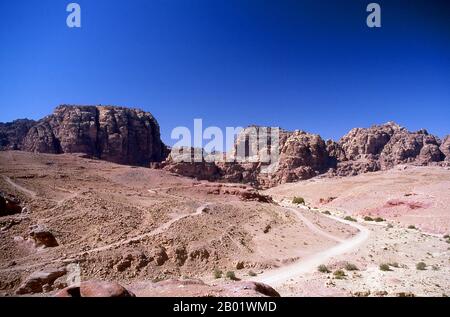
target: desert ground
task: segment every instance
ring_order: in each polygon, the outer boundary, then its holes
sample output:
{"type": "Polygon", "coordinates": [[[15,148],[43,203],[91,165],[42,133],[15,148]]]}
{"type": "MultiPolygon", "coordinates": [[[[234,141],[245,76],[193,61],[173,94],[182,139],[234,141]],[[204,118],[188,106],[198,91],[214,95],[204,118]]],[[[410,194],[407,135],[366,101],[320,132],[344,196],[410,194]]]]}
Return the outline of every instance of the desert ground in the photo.
{"type": "MultiPolygon", "coordinates": [[[[211,183],[178,176],[162,170],[120,165],[69,154],[57,155],[6,151],[0,153],[0,191],[17,199],[23,208],[21,213],[0,217],[0,295],[53,296],[68,277],[64,275],[42,288],[42,292],[24,294],[18,291],[30,276],[69,265],[77,267],[82,280],[98,279],[118,282],[142,296],[206,295],[200,291],[189,293],[180,288],[151,291],[171,279],[187,280],[200,279],[212,287],[231,287],[235,282],[226,277],[226,272],[233,272],[237,279],[263,282],[273,287],[283,296],[444,296],[450,294],[450,239],[443,237],[450,232],[450,172],[449,168],[400,166],[388,171],[343,178],[319,178],[278,186],[257,194],[248,185],[211,183]],[[41,245],[31,233],[36,226],[50,233],[58,243],[52,246],[41,245]],[[305,204],[292,204],[293,196],[304,198],[305,204]],[[274,201],[262,201],[259,196],[270,195],[274,201]],[[327,270],[318,271],[318,265],[325,265],[327,270]],[[426,267],[415,268],[419,262],[424,262],[426,267]],[[368,222],[368,216],[382,220],[368,222]]],[[[207,295],[224,295],[207,289],[207,295]]]]}

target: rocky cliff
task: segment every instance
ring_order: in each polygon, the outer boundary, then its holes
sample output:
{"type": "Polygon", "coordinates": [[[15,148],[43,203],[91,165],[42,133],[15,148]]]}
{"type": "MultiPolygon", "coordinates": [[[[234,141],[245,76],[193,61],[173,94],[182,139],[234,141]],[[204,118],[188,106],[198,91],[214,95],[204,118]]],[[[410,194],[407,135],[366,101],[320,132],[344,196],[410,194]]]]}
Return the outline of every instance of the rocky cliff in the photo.
{"type": "Polygon", "coordinates": [[[4,149],[13,149],[34,152],[59,154],[64,153],[83,153],[100,159],[122,164],[139,165],[146,166],[151,162],[158,162],[166,158],[166,148],[160,139],[160,129],[156,120],[150,113],[137,109],[107,106],[73,106],[63,105],[56,108],[53,114],[36,122],[27,120],[22,120],[0,125],[0,146],[4,149]]]}
{"type": "MultiPolygon", "coordinates": [[[[279,155],[277,161],[272,164],[250,161],[227,163],[222,162],[214,163],[180,163],[172,158],[177,155],[172,154],[162,165],[164,169],[187,176],[214,181],[239,182],[248,183],[258,187],[270,187],[278,184],[299,181],[323,174],[331,176],[348,176],[388,169],[400,164],[432,165],[447,165],[450,160],[450,139],[449,135],[442,142],[436,137],[423,130],[412,132],[392,122],[386,124],[373,126],[369,128],[355,128],[337,142],[330,140],[325,142],[320,136],[301,131],[290,132],[281,130],[279,141],[279,155]]],[[[248,127],[238,136],[234,149],[243,142],[248,142],[245,145],[247,158],[259,158],[269,150],[265,147],[260,148],[256,142],[250,142],[252,134],[259,134],[263,127],[248,127]]]]}

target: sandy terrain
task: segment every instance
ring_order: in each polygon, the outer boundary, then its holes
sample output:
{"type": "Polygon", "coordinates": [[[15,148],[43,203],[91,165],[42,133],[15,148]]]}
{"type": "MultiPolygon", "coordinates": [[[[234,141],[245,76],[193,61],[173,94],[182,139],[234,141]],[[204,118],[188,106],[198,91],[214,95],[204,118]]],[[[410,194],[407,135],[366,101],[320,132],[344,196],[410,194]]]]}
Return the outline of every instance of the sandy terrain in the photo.
{"type": "Polygon", "coordinates": [[[350,237],[357,232],[351,227],[321,216],[305,211],[305,216],[325,228],[322,232],[313,229],[293,213],[276,204],[245,201],[236,193],[247,190],[246,186],[235,184],[222,185],[195,181],[173,175],[165,171],[125,166],[96,160],[87,159],[74,155],[51,155],[16,152],[0,152],[0,191],[16,196],[27,209],[25,213],[0,218],[1,257],[0,261],[1,291],[5,294],[10,294],[33,272],[71,263],[80,265],[82,280],[96,278],[116,281],[126,284],[135,282],[161,280],[169,278],[192,277],[211,278],[214,270],[235,271],[238,277],[245,277],[250,270],[260,272],[304,258],[338,244],[336,237],[350,237]],[[54,235],[60,246],[52,248],[35,247],[29,235],[30,225],[45,225],[54,235]]]}
{"type": "MultiPolygon", "coordinates": [[[[317,178],[309,181],[282,185],[265,191],[277,200],[273,203],[243,200],[241,193],[252,189],[242,184],[221,184],[196,181],[158,170],[125,166],[85,158],[75,155],[51,155],[16,152],[0,152],[0,190],[19,199],[26,209],[20,214],[0,217],[0,295],[11,295],[33,273],[70,264],[79,266],[82,280],[97,279],[117,281],[143,294],[179,295],[180,289],[172,291],[169,283],[163,287],[153,286],[154,282],[169,279],[199,278],[213,287],[192,283],[192,294],[202,294],[203,289],[219,296],[225,293],[217,289],[229,289],[231,281],[213,276],[214,271],[233,271],[239,279],[265,282],[274,287],[283,296],[393,296],[413,294],[417,296],[442,296],[450,293],[449,242],[442,236],[449,231],[450,171],[442,168],[426,167],[401,167],[394,170],[347,178],[317,178]],[[51,248],[37,247],[29,235],[30,225],[44,225],[55,237],[59,245],[51,248]],[[292,196],[305,197],[306,205],[292,205],[292,196]],[[385,218],[380,222],[363,220],[366,215],[385,218]],[[330,273],[318,272],[317,266],[325,264],[330,273]],[[416,270],[416,263],[425,262],[425,270],[416,270]],[[390,264],[389,271],[380,271],[380,264],[390,264]],[[338,278],[333,272],[343,269],[345,276],[338,278]],[[358,270],[349,270],[349,263],[355,265],[358,270]],[[342,219],[350,215],[356,220],[342,219]],[[407,229],[414,224],[418,229],[407,229]]],[[[47,289],[41,296],[53,295],[56,289],[47,289]]]]}
{"type": "MultiPolygon", "coordinates": [[[[300,261],[290,269],[283,271],[281,277],[286,277],[288,270],[305,273],[281,279],[281,285],[274,285],[283,296],[405,296],[409,295],[422,296],[442,296],[450,294],[450,245],[448,239],[442,237],[450,231],[450,170],[441,168],[402,166],[393,170],[362,175],[349,178],[321,178],[293,184],[286,184],[267,190],[267,193],[288,202],[295,196],[302,196],[306,201],[307,208],[316,213],[330,212],[331,216],[343,218],[350,215],[358,221],[353,223],[361,230],[369,230],[368,235],[357,247],[335,256],[322,258],[322,263],[328,267],[330,273],[321,273],[311,268],[310,262],[318,263],[317,254],[311,260],[300,261]],[[386,221],[377,222],[364,220],[364,216],[381,217],[386,221]],[[339,280],[332,272],[342,268],[346,276],[339,280]],[[358,270],[351,271],[344,269],[347,263],[355,264],[358,270]],[[416,264],[423,261],[426,265],[426,270],[417,270],[416,264]],[[388,272],[380,270],[380,264],[390,264],[388,272]]],[[[263,277],[261,281],[271,281],[263,277]]]]}

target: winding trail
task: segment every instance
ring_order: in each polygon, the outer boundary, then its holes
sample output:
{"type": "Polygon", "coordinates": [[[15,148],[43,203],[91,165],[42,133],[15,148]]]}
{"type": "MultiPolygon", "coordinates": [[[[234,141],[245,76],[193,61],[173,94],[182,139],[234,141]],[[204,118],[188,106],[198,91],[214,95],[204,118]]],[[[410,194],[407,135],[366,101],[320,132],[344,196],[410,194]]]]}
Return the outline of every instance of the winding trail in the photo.
{"type": "Polygon", "coordinates": [[[36,192],[33,191],[25,188],[22,186],[16,183],[7,176],[3,175],[4,180],[13,187],[17,190],[30,196],[33,198],[37,196],[36,192]]]}
{"type": "Polygon", "coordinates": [[[341,223],[343,223],[359,230],[359,233],[349,239],[343,240],[333,236],[319,228],[304,217],[298,209],[287,207],[283,207],[288,210],[294,212],[307,226],[312,231],[339,242],[339,244],[333,247],[307,257],[292,264],[268,271],[251,280],[267,283],[272,286],[279,286],[300,275],[316,270],[318,265],[323,264],[332,258],[349,252],[355,249],[368,239],[370,232],[367,228],[359,224],[333,216],[325,216],[341,223]]]}
{"type": "Polygon", "coordinates": [[[11,267],[13,268],[0,269],[0,272],[7,272],[24,270],[28,269],[42,266],[50,264],[57,263],[72,262],[78,256],[86,254],[90,254],[96,252],[100,252],[108,250],[128,244],[134,242],[140,241],[145,238],[153,236],[162,233],[175,223],[183,219],[190,217],[198,216],[202,214],[207,206],[211,203],[205,203],[196,209],[195,213],[181,215],[174,218],[155,229],[149,232],[140,235],[125,239],[120,240],[116,242],[100,247],[91,249],[73,254],[66,257],[33,264],[31,265],[26,265],[11,267]]]}

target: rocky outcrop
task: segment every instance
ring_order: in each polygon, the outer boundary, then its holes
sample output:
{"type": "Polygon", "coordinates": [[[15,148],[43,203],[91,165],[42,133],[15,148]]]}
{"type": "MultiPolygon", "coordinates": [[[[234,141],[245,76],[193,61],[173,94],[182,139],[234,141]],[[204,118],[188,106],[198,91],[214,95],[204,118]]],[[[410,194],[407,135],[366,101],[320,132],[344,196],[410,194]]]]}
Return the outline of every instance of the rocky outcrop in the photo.
{"type": "MultiPolygon", "coordinates": [[[[321,174],[344,176],[348,176],[388,169],[400,164],[410,163],[421,165],[435,164],[445,159],[449,160],[450,144],[449,136],[441,143],[438,138],[430,134],[425,130],[411,132],[391,121],[383,125],[378,125],[367,128],[355,128],[337,142],[330,140],[325,142],[320,136],[301,131],[290,132],[280,129],[278,147],[278,158],[270,163],[265,163],[263,158],[267,157],[275,143],[271,138],[271,129],[253,126],[243,130],[237,137],[235,145],[230,156],[236,160],[232,162],[216,161],[201,161],[196,163],[182,162],[170,159],[161,164],[165,169],[181,175],[198,178],[200,180],[247,183],[257,187],[270,187],[278,184],[298,181],[311,178],[321,174]],[[268,138],[267,142],[260,143],[261,138],[268,138]]],[[[185,158],[193,157],[196,150],[198,155],[203,153],[201,148],[185,154],[185,158]]],[[[215,154],[214,158],[222,158],[223,154],[215,154]]]]}
{"type": "Polygon", "coordinates": [[[52,233],[44,226],[40,225],[36,225],[31,227],[31,230],[29,234],[31,238],[35,243],[36,247],[54,247],[58,246],[58,243],[56,239],[52,233]]]}
{"type": "Polygon", "coordinates": [[[2,194],[4,193],[0,192],[0,217],[4,216],[17,214],[22,212],[23,209],[20,204],[20,201],[16,198],[10,195],[2,194]]]}
{"type": "Polygon", "coordinates": [[[36,123],[35,121],[26,119],[22,119],[7,123],[0,123],[0,150],[19,150],[23,148],[23,142],[28,132],[36,123]]]}
{"type": "Polygon", "coordinates": [[[37,271],[33,273],[27,278],[25,280],[20,287],[16,290],[16,294],[21,295],[30,294],[41,293],[47,290],[51,290],[55,281],[60,277],[65,275],[67,273],[65,268],[57,268],[53,269],[49,269],[44,271],[37,271]]]}
{"type": "Polygon", "coordinates": [[[444,139],[440,147],[440,151],[442,152],[445,157],[446,162],[447,161],[450,161],[450,135],[447,135],[444,139]]]}
{"type": "Polygon", "coordinates": [[[54,297],[93,297],[91,298],[100,297],[106,298],[109,297],[135,297],[135,295],[116,282],[112,282],[92,280],[90,281],[81,282],[79,285],[70,286],[58,292],[54,297]]]}
{"type": "Polygon", "coordinates": [[[57,154],[64,153],[84,153],[91,156],[114,163],[147,166],[152,162],[159,162],[166,158],[167,149],[160,139],[160,129],[156,120],[150,113],[137,109],[107,106],[73,106],[63,105],[56,108],[53,114],[44,118],[38,122],[28,121],[20,123],[3,124],[0,130],[0,141],[3,149],[13,149],[33,152],[57,154]]]}

